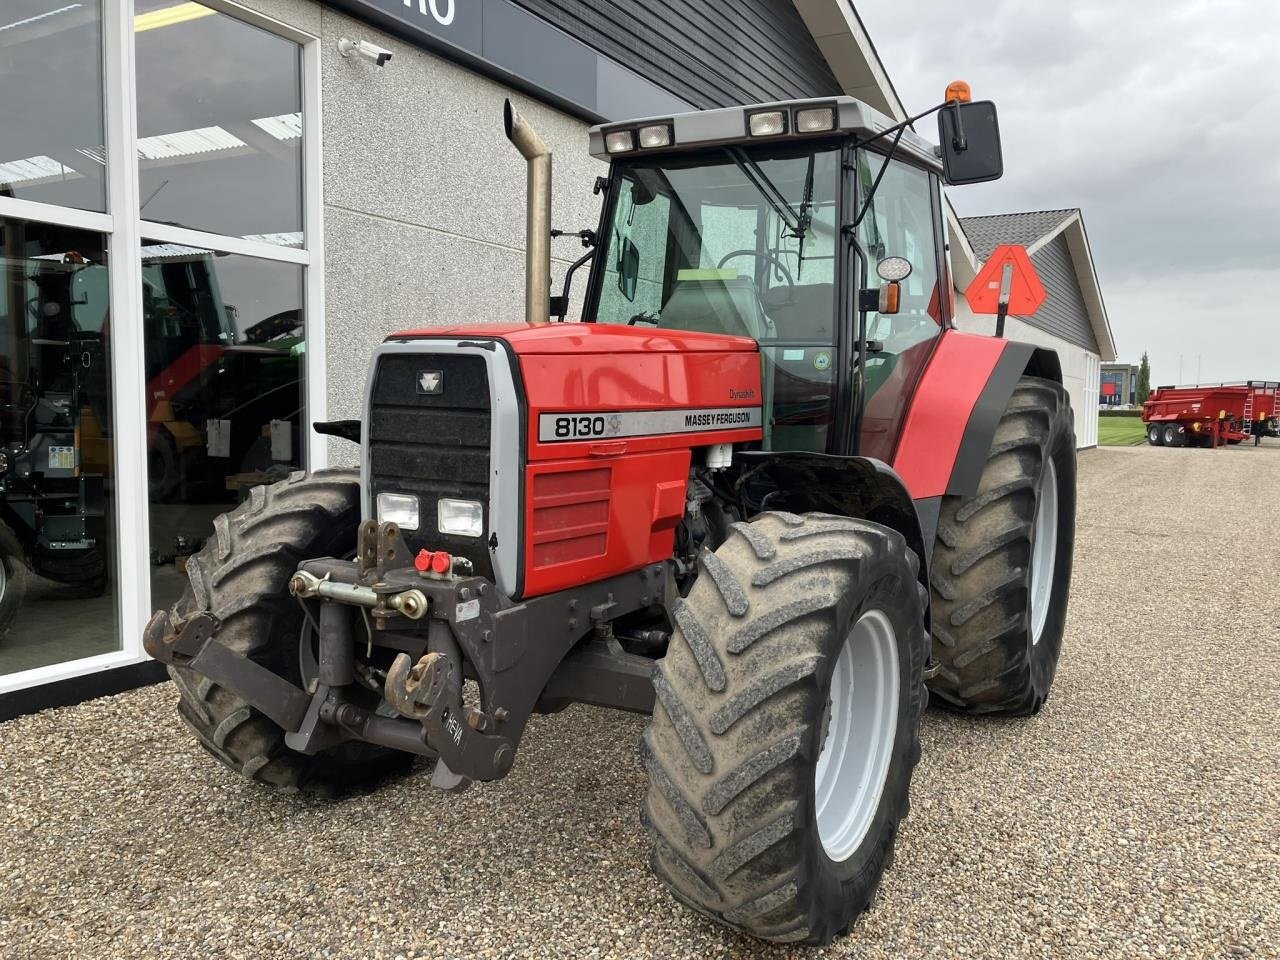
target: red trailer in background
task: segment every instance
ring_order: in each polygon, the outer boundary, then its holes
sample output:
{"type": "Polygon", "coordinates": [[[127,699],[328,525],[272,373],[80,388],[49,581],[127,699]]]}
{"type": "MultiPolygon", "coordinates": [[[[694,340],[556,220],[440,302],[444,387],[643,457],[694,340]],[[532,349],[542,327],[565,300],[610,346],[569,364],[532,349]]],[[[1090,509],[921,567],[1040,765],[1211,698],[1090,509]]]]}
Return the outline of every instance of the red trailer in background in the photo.
{"type": "Polygon", "coordinates": [[[1256,434],[1276,435],[1277,406],[1280,399],[1280,381],[1245,381],[1219,384],[1157,387],[1143,405],[1142,418],[1147,427],[1147,438],[1150,445],[1216,447],[1222,444],[1235,444],[1256,434]]]}

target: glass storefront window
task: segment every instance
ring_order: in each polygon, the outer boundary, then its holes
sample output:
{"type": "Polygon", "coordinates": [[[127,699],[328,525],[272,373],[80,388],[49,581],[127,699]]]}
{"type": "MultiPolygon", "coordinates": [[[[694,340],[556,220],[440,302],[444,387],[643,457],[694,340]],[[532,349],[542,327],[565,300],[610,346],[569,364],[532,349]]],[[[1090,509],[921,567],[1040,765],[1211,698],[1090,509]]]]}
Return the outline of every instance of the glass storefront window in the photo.
{"type": "Polygon", "coordinates": [[[105,210],[105,162],[103,114],[102,15],[98,0],[3,0],[0,11],[0,196],[96,211],[105,210]]]}
{"type": "Polygon", "coordinates": [[[112,576],[115,554],[110,342],[105,238],[100,234],[10,218],[0,219],[0,675],[121,649],[112,576]]]}
{"type": "Polygon", "coordinates": [[[169,0],[137,0],[135,26],[141,216],[144,220],[289,246],[302,244],[302,99],[300,46],[198,3],[169,0]]]}
{"type": "Polygon", "coordinates": [[[144,240],[142,258],[149,491],[152,559],[152,606],[159,609],[175,603],[185,586],[185,559],[211,535],[213,518],[234,506],[254,486],[280,479],[304,463],[303,270],[299,266],[144,240]]]}

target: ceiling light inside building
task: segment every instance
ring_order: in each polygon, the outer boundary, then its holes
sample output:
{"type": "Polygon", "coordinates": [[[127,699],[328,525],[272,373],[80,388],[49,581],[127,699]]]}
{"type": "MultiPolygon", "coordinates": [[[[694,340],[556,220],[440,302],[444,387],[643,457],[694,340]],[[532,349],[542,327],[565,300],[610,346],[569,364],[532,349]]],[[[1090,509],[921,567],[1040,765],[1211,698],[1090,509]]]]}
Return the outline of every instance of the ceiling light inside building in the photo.
{"type": "Polygon", "coordinates": [[[134,19],[134,28],[136,34],[215,14],[217,11],[196,2],[186,2],[136,15],[134,19]]]}
{"type": "Polygon", "coordinates": [[[214,126],[142,138],[137,141],[138,154],[141,159],[148,160],[168,159],[178,157],[246,147],[243,141],[219,126],[214,126]]]}
{"type": "Polygon", "coordinates": [[[0,26],[0,32],[25,26],[54,16],[81,8],[82,4],[78,3],[74,3],[59,8],[41,13],[7,24],[0,26]]]}
{"type": "Polygon", "coordinates": [[[253,124],[278,140],[285,141],[300,138],[302,134],[302,116],[300,112],[252,120],[253,124]]]}
{"type": "Polygon", "coordinates": [[[0,163],[0,183],[14,184],[57,179],[67,179],[81,176],[77,171],[47,156],[42,155],[20,160],[0,163]]]}

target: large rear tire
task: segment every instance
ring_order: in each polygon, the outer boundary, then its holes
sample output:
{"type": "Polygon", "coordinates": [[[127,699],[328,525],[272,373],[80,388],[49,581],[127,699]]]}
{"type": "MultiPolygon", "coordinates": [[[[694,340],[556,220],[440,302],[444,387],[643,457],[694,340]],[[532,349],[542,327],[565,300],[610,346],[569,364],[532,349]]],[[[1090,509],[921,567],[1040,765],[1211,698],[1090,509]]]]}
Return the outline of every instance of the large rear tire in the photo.
{"type": "MultiPolygon", "coordinates": [[[[189,586],[169,616],[174,623],[199,611],[211,612],[221,623],[215,637],[226,646],[302,686],[300,649],[303,621],[301,607],[287,591],[287,583],[300,561],[314,557],[343,556],[353,550],[360,517],[358,476],[354,472],[333,470],[309,474],[298,472],[271,486],[253,488],[247,501],[214,521],[215,534],[187,563],[189,586]]],[[[177,710],[207,752],[245,777],[280,788],[331,794],[386,777],[411,765],[410,755],[353,741],[309,757],[286,747],[283,728],[228,690],[186,667],[169,667],[169,673],[181,695],[177,710]]]]}
{"type": "Polygon", "coordinates": [[[4,638],[9,632],[25,599],[29,577],[26,555],[16,535],[8,525],[0,520],[0,639],[4,638]]]}
{"type": "Polygon", "coordinates": [[[934,696],[945,705],[962,712],[1026,715],[1039,711],[1049,694],[1062,645],[1071,575],[1076,509],[1076,452],[1073,415],[1065,389],[1055,382],[1033,377],[1021,377],[998,426],[977,493],[971,497],[944,497],[931,570],[933,655],[940,669],[929,685],[934,696]]]}
{"type": "Polygon", "coordinates": [[[1158,446],[1162,444],[1161,437],[1161,428],[1159,423],[1149,423],[1147,426],[1147,438],[1149,445],[1158,446]]]}
{"type": "Polygon", "coordinates": [[[703,552],[700,575],[686,600],[676,603],[676,634],[653,676],[658,702],[642,746],[650,783],[643,816],[653,838],[652,867],[678,900],[747,934],[777,942],[829,943],[870,906],[908,808],[908,788],[920,751],[918,725],[927,696],[922,680],[927,644],[918,561],[897,531],[845,517],[770,513],[749,524],[734,524],[734,535],[713,554],[703,552]]]}

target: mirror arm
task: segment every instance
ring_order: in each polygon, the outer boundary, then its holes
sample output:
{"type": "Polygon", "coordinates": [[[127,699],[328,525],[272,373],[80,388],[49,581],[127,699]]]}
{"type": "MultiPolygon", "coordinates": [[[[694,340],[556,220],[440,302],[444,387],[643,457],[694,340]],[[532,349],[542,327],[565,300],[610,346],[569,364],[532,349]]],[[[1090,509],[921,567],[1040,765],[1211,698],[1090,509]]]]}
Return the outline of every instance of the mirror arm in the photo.
{"type": "Polygon", "coordinates": [[[894,157],[905,128],[900,126],[881,167],[866,196],[863,200],[861,208],[852,226],[855,231],[862,221],[868,210],[872,209],[872,202],[890,163],[894,157]]]}
{"type": "Polygon", "coordinates": [[[954,149],[958,152],[962,152],[968,149],[967,144],[967,139],[964,133],[962,114],[959,108],[961,103],[961,100],[955,100],[950,103],[955,126],[955,134],[952,139],[954,149]]]}
{"type": "MultiPolygon", "coordinates": [[[[566,272],[561,293],[558,297],[552,297],[550,313],[557,316],[559,322],[564,321],[568,311],[572,279],[575,272],[582,266],[595,257],[597,250],[593,247],[569,267],[566,272]]],[[[590,233],[594,242],[594,231],[582,231],[579,235],[590,233]]],[[[587,241],[584,235],[583,240],[585,246],[587,241]]]]}

